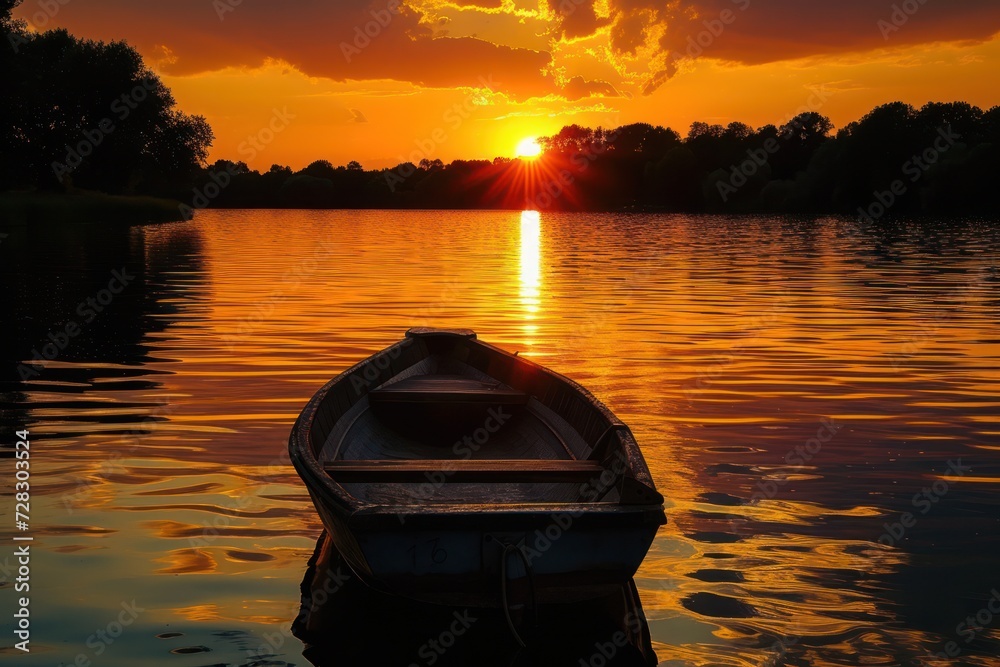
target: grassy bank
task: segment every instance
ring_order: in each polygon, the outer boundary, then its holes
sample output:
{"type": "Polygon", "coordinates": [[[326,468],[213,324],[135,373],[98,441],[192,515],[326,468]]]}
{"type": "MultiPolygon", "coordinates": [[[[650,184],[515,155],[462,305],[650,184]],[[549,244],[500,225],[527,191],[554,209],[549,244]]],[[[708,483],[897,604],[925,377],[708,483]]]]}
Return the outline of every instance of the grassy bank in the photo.
{"type": "Polygon", "coordinates": [[[114,196],[96,192],[80,191],[71,193],[13,192],[0,193],[0,224],[10,225],[69,224],[88,223],[131,224],[176,221],[183,220],[178,201],[148,197],[114,196]]]}

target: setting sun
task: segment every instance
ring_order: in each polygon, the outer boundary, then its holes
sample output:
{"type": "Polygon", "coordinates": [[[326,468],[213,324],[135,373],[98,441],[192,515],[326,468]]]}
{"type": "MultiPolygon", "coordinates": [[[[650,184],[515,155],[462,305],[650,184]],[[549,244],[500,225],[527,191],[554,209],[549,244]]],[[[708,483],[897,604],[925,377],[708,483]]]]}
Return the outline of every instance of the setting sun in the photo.
{"type": "Polygon", "coordinates": [[[516,156],[523,158],[533,158],[539,156],[542,151],[542,149],[536,138],[531,137],[523,139],[518,145],[517,148],[516,156]]]}

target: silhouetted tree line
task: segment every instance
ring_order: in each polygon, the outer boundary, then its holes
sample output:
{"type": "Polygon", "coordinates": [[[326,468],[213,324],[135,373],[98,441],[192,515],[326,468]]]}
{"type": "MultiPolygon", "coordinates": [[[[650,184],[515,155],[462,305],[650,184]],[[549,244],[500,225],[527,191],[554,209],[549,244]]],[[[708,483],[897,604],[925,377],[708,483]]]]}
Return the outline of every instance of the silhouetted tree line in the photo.
{"type": "Polygon", "coordinates": [[[4,96],[0,109],[0,190],[21,189],[60,190],[82,188],[112,193],[159,193],[187,191],[203,166],[214,135],[204,118],[177,111],[173,96],[132,47],[124,42],[105,43],[79,39],[62,30],[32,33],[23,22],[12,19],[11,12],[22,0],[0,0],[0,75],[4,96]]]}
{"type": "Polygon", "coordinates": [[[726,126],[694,123],[685,137],[672,129],[639,122],[613,129],[566,126],[556,135],[539,140],[545,150],[539,159],[457,160],[448,164],[430,157],[381,170],[366,170],[356,161],[340,167],[321,159],[298,171],[277,164],[261,174],[241,162],[220,161],[204,166],[213,132],[204,119],[177,111],[172,94],[125,42],[102,43],[78,39],[61,30],[35,34],[10,16],[19,0],[0,0],[0,30],[6,43],[0,49],[0,74],[6,96],[0,107],[0,190],[86,188],[105,192],[164,195],[183,201],[187,210],[214,207],[333,208],[534,208],[544,210],[654,210],[724,212],[840,212],[878,217],[887,213],[995,213],[999,208],[993,194],[1000,177],[1000,107],[984,110],[963,102],[927,104],[919,110],[900,102],[883,105],[833,134],[832,121],[816,112],[802,113],[783,125],[755,128],[737,121],[726,126]]]}
{"type": "Polygon", "coordinates": [[[782,126],[766,125],[756,129],[739,122],[725,126],[694,123],[686,137],[669,128],[639,123],[612,129],[566,126],[556,135],[539,140],[545,152],[538,159],[457,160],[449,164],[427,159],[382,170],[365,170],[356,162],[337,167],[321,159],[298,172],[278,164],[261,174],[240,163],[220,161],[206,169],[199,186],[212,183],[211,175],[225,172],[233,178],[208,205],[221,207],[400,208],[535,208],[545,210],[654,210],[724,212],[833,212],[870,215],[928,213],[994,213],[1000,209],[992,192],[1000,181],[1000,107],[986,112],[967,103],[930,103],[919,109],[897,102],[880,106],[834,133],[832,121],[816,112],[803,113],[782,126]]]}

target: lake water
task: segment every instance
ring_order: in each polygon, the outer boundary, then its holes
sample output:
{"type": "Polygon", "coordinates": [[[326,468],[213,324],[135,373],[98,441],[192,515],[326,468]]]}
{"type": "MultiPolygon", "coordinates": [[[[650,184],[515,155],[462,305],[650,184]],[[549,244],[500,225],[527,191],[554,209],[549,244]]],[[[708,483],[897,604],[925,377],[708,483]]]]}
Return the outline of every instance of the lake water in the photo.
{"type": "Polygon", "coordinates": [[[91,664],[105,666],[306,665],[301,643],[287,632],[299,606],[299,585],[322,528],[285,454],[288,430],[304,403],[328,378],[419,325],[474,328],[482,339],[534,359],[584,384],[632,427],[667,503],[668,518],[636,578],[659,660],[668,665],[998,665],[1000,616],[989,600],[1000,583],[1000,223],[913,223],[868,227],[847,219],[747,218],[494,212],[396,212],[206,211],[193,222],[118,230],[81,229],[63,234],[10,230],[0,244],[5,342],[3,352],[4,485],[14,483],[13,429],[31,429],[31,529],[14,531],[14,498],[2,503],[0,615],[5,619],[0,658],[21,665],[91,664]],[[12,649],[14,534],[31,535],[31,654],[12,649]]]}

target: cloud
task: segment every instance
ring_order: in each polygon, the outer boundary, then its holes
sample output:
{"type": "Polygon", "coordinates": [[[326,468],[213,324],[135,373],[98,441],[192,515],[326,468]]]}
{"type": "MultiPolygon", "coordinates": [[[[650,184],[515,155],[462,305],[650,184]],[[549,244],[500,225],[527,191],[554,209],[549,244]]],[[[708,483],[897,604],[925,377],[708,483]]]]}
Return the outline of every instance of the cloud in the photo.
{"type": "Polygon", "coordinates": [[[674,76],[677,70],[677,62],[672,60],[666,62],[662,68],[651,76],[642,87],[642,95],[648,95],[652,93],[674,76]]]}
{"type": "Polygon", "coordinates": [[[453,5],[459,9],[470,8],[476,9],[480,8],[485,9],[498,9],[503,6],[504,0],[456,0],[453,5]]]}
{"type": "Polygon", "coordinates": [[[608,82],[597,80],[590,81],[581,76],[574,76],[563,87],[561,92],[562,96],[571,101],[597,96],[604,97],[621,97],[621,94],[608,82]]]}
{"type": "Polygon", "coordinates": [[[608,21],[597,16],[595,5],[596,0],[547,0],[549,9],[556,14],[559,28],[563,36],[569,38],[575,38],[589,36],[605,25],[608,21]]]}
{"type": "Polygon", "coordinates": [[[624,12],[618,15],[610,31],[610,45],[616,52],[634,56],[638,49],[647,41],[647,30],[651,27],[653,14],[649,12],[634,10],[628,12],[624,12]]]}
{"type": "MultiPolygon", "coordinates": [[[[947,2],[933,2],[926,0],[901,0],[897,3],[874,3],[869,0],[839,0],[835,2],[804,2],[800,0],[678,0],[674,2],[659,0],[608,0],[610,46],[615,54],[635,55],[642,46],[651,47],[655,64],[652,77],[645,85],[644,92],[650,93],[674,74],[677,60],[692,57],[705,57],[753,65],[785,60],[945,41],[985,41],[1000,33],[1000,3],[995,0],[951,0],[947,2]],[[912,11],[894,12],[894,7],[903,5],[912,11]]],[[[579,34],[574,12],[559,17],[565,34],[579,34]]],[[[588,15],[585,23],[590,22],[595,32],[599,27],[588,15]]],[[[586,0],[580,10],[592,6],[586,0]]]]}
{"type": "Polygon", "coordinates": [[[257,67],[269,59],[283,60],[308,75],[340,81],[391,79],[433,87],[482,87],[484,81],[496,82],[497,90],[519,98],[545,95],[557,89],[553,80],[544,71],[552,62],[548,52],[506,46],[471,37],[435,37],[418,12],[389,0],[340,0],[331,3],[318,0],[289,0],[279,3],[262,0],[174,0],[169,3],[137,3],[132,0],[93,0],[63,5],[54,22],[82,36],[107,40],[125,38],[146,54],[170,52],[170,59],[159,61],[164,73],[175,75],[193,74],[231,67],[257,67]]]}
{"type": "MultiPolygon", "coordinates": [[[[92,0],[64,3],[47,27],[62,26],[83,37],[129,40],[166,74],[185,75],[236,67],[257,67],[271,59],[283,61],[309,76],[349,82],[391,79],[424,87],[481,87],[489,80],[495,90],[517,100],[563,94],[568,100],[595,94],[614,96],[625,81],[637,81],[647,95],[672,78],[684,58],[701,57],[752,65],[799,58],[868,51],[942,41],[985,41],[1000,32],[1000,1],[985,0],[897,0],[896,5],[916,8],[912,14],[893,14],[893,3],[867,0],[810,1],[789,0],[543,0],[547,14],[533,10],[501,0],[394,0],[175,0],[153,4],[131,0],[92,0]],[[572,42],[589,37],[607,42],[607,47],[590,44],[591,52],[613,63],[622,81],[588,83],[573,80],[562,90],[555,74],[566,70],[556,60],[572,56],[582,48],[572,42]],[[462,36],[442,36],[439,25],[449,12],[462,14],[462,36]],[[543,15],[552,17],[548,29],[538,27],[543,15]],[[477,38],[479,21],[488,39],[477,38]],[[511,20],[497,23],[498,11],[511,20]]],[[[34,6],[21,5],[17,15],[29,17],[34,6]]]]}

